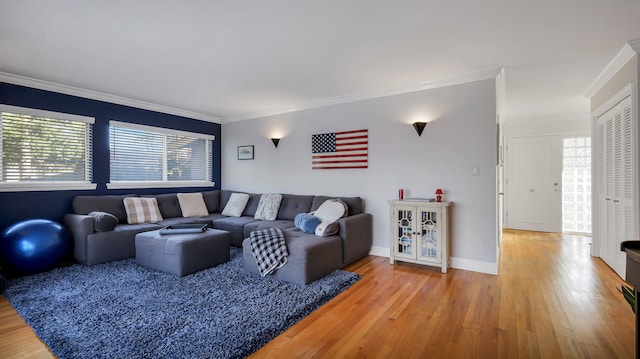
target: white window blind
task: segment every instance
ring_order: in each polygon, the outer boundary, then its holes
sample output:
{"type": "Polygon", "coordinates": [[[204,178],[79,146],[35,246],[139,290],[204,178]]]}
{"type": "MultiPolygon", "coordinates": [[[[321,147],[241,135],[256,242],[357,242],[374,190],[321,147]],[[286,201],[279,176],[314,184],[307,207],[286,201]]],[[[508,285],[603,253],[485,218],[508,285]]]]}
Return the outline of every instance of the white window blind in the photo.
{"type": "Polygon", "coordinates": [[[212,169],[212,142],[214,136],[202,134],[127,123],[110,120],[110,183],[127,182],[131,183],[140,182],[147,183],[151,182],[180,183],[188,182],[185,185],[211,185],[212,169]]]}
{"type": "Polygon", "coordinates": [[[0,148],[2,149],[0,190],[41,190],[64,189],[86,189],[83,185],[90,184],[92,179],[92,130],[93,118],[68,114],[4,105],[0,105],[0,148]]]}

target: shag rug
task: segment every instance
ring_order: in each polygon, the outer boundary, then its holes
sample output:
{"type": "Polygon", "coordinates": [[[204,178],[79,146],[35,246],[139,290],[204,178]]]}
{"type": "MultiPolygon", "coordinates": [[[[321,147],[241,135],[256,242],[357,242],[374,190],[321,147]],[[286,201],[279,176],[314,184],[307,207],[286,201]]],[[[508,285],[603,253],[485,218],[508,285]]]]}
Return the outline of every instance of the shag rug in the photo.
{"type": "Polygon", "coordinates": [[[359,280],[359,274],[338,270],[306,286],[288,283],[246,272],[242,266],[242,251],[232,246],[230,262],[183,277],[179,277],[139,266],[131,259],[93,266],[73,265],[30,276],[11,279],[4,294],[11,304],[56,356],[62,359],[73,358],[240,358],[248,356],[304,317],[359,280]]]}

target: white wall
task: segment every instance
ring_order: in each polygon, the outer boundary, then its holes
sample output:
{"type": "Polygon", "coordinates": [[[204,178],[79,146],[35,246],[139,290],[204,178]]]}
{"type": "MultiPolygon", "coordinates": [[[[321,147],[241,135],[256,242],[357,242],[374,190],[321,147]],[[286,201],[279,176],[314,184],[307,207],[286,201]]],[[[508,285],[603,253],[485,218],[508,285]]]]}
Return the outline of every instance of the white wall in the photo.
{"type": "Polygon", "coordinates": [[[257,193],[277,193],[310,194],[364,197],[366,211],[372,214],[374,219],[373,254],[389,255],[389,213],[388,200],[397,198],[399,188],[404,188],[407,197],[433,197],[436,187],[445,190],[445,200],[454,201],[452,217],[452,267],[497,274],[496,231],[496,82],[492,79],[453,86],[336,105],[245,121],[222,124],[222,188],[257,193]],[[369,129],[369,169],[311,170],[311,136],[314,134],[357,129],[369,129]],[[238,145],[255,145],[255,160],[236,160],[236,150],[238,145]],[[410,124],[422,118],[429,122],[420,138],[410,124]],[[282,136],[278,149],[274,148],[269,137],[282,136]],[[472,176],[472,166],[480,166],[480,176],[472,176]]]}
{"type": "Polygon", "coordinates": [[[560,135],[564,137],[579,137],[590,136],[591,132],[591,115],[586,108],[585,113],[561,116],[550,117],[532,118],[516,121],[507,121],[502,126],[502,135],[505,137],[517,137],[555,135],[560,135]]]}

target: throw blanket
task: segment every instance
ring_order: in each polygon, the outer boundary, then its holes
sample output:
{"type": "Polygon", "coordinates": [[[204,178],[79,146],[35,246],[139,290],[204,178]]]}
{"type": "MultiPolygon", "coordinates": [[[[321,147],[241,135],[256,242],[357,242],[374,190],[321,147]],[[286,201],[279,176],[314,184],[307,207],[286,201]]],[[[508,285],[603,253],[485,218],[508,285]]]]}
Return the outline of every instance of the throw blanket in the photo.
{"type": "Polygon", "coordinates": [[[278,228],[267,228],[269,229],[257,230],[250,233],[250,240],[252,253],[256,260],[260,272],[263,277],[273,272],[287,263],[288,253],[282,231],[278,228]]]}

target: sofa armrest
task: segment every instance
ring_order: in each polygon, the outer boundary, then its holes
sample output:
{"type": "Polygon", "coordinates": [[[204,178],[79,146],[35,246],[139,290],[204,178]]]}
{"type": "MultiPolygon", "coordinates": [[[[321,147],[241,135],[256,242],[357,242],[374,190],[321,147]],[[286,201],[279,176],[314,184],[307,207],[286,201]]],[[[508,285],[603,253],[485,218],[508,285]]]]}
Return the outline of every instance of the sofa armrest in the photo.
{"type": "Polygon", "coordinates": [[[372,233],[372,215],[368,213],[362,213],[348,217],[342,218],[338,221],[340,226],[339,235],[341,236],[343,244],[343,264],[347,265],[369,254],[372,246],[372,242],[373,238],[372,233]]]}
{"type": "Polygon", "coordinates": [[[64,217],[64,225],[71,233],[74,243],[74,255],[75,259],[82,263],[85,263],[87,259],[87,237],[91,234],[95,233],[94,224],[95,226],[95,220],[93,216],[74,214],[66,214],[64,217]]]}

